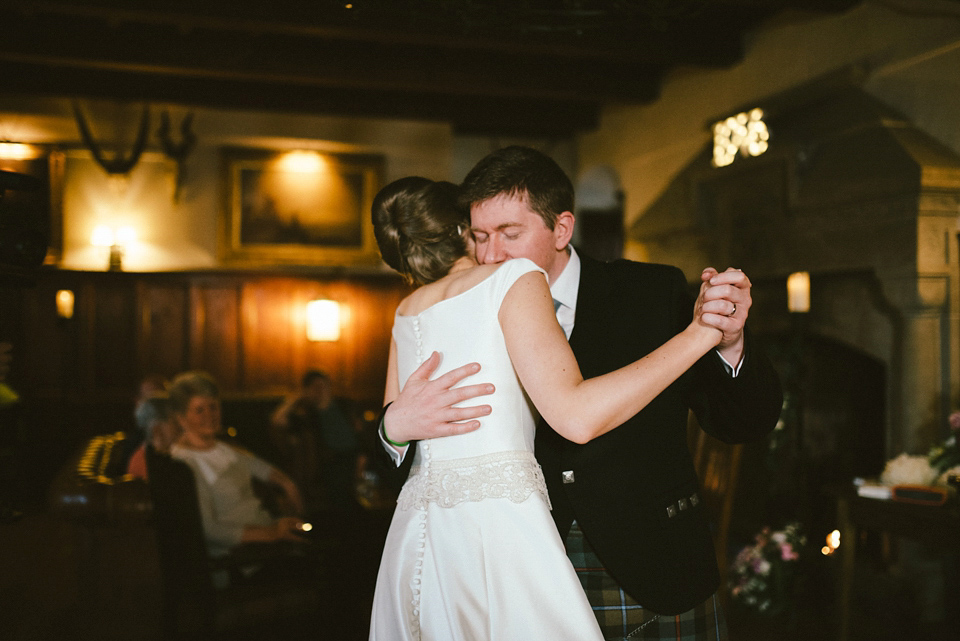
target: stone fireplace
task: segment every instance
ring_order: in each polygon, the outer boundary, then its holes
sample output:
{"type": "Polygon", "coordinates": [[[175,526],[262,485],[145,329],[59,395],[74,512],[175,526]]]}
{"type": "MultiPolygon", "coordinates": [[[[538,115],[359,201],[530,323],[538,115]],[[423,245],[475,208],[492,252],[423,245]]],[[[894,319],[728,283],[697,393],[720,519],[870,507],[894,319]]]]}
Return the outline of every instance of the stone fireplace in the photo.
{"type": "Polygon", "coordinates": [[[640,245],[647,261],[678,264],[690,278],[707,265],[742,268],[754,284],[750,327],[789,360],[789,346],[800,347],[802,369],[805,451],[814,456],[817,446],[856,451],[846,471],[856,474],[878,473],[877,465],[901,452],[921,453],[947,433],[947,417],[960,401],[960,263],[958,259],[958,216],[960,212],[960,157],[886,106],[878,102],[847,77],[822,81],[747,107],[761,106],[771,134],[769,151],[756,158],[739,158],[727,167],[712,167],[710,148],[689,164],[628,231],[629,240],[640,245]],[[786,278],[794,270],[811,273],[811,310],[801,318],[787,312],[786,278]]]}

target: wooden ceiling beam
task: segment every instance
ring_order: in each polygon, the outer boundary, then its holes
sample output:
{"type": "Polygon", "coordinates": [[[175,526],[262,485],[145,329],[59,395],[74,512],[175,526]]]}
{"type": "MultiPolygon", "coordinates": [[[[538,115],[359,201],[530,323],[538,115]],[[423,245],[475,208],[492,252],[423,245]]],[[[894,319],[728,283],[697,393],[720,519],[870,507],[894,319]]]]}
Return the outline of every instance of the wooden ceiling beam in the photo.
{"type": "Polygon", "coordinates": [[[664,76],[677,66],[726,67],[743,59],[743,34],[783,10],[842,11],[857,3],[853,0],[639,0],[615,3],[599,0],[577,2],[472,0],[274,0],[267,4],[219,0],[6,0],[0,8],[0,64],[4,91],[166,102],[219,108],[258,109],[451,121],[458,130],[484,133],[566,135],[594,128],[604,103],[646,103],[657,99],[664,76]]]}
{"type": "Polygon", "coordinates": [[[290,85],[373,90],[445,93],[466,98],[478,96],[547,100],[648,101],[656,96],[664,67],[650,64],[628,63],[607,64],[594,61],[540,56],[518,56],[382,44],[335,42],[311,39],[200,30],[184,33],[167,25],[110,25],[99,20],[54,24],[50,21],[27,18],[16,24],[6,22],[7,36],[0,40],[0,60],[70,68],[107,69],[191,78],[230,79],[290,85]]]}
{"type": "Polygon", "coordinates": [[[335,89],[311,86],[291,90],[290,86],[223,79],[156,76],[105,69],[69,69],[0,61],[0,76],[9,79],[4,85],[4,93],[87,99],[106,99],[224,109],[239,109],[327,115],[349,115],[363,117],[448,121],[457,132],[488,135],[525,135],[562,137],[597,127],[601,105],[589,102],[482,98],[466,100],[441,94],[335,89]]]}
{"type": "Polygon", "coordinates": [[[670,24],[611,21],[603,31],[580,34],[536,31],[517,22],[502,21],[497,28],[470,28],[454,23],[454,16],[431,22],[415,20],[385,9],[397,3],[392,0],[384,8],[384,17],[368,16],[355,20],[332,17],[336,13],[342,13],[344,2],[334,2],[335,12],[311,2],[307,11],[303,3],[231,4],[154,2],[138,5],[132,1],[88,0],[81,2],[50,2],[21,0],[12,4],[10,13],[53,23],[97,20],[114,26],[170,26],[184,33],[195,30],[263,36],[270,35],[367,46],[381,45],[516,56],[544,56],[620,64],[707,64],[741,54],[738,38],[730,38],[731,29],[738,34],[763,14],[709,9],[677,20],[670,24]]]}

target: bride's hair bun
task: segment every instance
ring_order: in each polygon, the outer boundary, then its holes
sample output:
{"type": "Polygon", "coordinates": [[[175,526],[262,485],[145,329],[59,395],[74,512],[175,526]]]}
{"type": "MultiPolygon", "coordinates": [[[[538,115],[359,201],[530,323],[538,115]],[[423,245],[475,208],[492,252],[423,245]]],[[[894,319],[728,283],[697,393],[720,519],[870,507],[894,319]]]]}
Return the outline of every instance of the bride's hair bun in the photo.
{"type": "Polygon", "coordinates": [[[383,260],[391,267],[403,275],[412,284],[420,285],[432,282],[444,276],[455,261],[466,254],[466,243],[461,233],[468,225],[468,213],[457,205],[458,187],[451,182],[435,181],[420,177],[406,177],[390,183],[377,194],[372,204],[372,217],[375,235],[383,260]]]}

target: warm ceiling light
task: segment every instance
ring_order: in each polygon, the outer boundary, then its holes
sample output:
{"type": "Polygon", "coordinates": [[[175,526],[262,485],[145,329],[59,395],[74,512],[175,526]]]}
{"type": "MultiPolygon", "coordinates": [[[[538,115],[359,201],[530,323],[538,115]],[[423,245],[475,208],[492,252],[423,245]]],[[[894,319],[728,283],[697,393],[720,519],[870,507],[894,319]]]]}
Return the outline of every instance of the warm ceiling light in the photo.
{"type": "Polygon", "coordinates": [[[318,173],[325,164],[319,153],[311,151],[293,151],[283,155],[279,161],[279,165],[282,170],[295,173],[318,173]]]}
{"type": "Polygon", "coordinates": [[[319,299],[308,302],[306,308],[306,329],[308,341],[337,341],[340,337],[341,310],[338,302],[331,300],[319,299]]]}
{"type": "Polygon", "coordinates": [[[759,156],[769,149],[769,131],[763,119],[764,113],[761,109],[755,108],[747,112],[743,112],[713,124],[713,155],[712,164],[717,167],[729,165],[734,161],[738,153],[743,156],[759,156]]]}

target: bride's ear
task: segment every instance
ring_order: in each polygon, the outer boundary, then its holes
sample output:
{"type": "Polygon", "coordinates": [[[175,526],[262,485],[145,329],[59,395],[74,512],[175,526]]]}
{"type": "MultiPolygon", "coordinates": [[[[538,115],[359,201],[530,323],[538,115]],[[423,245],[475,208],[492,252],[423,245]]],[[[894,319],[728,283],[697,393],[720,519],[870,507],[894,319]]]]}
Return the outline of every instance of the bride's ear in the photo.
{"type": "Polygon", "coordinates": [[[555,247],[558,251],[566,248],[569,244],[572,238],[575,222],[575,216],[570,211],[564,211],[558,215],[557,219],[554,226],[555,247]]]}

